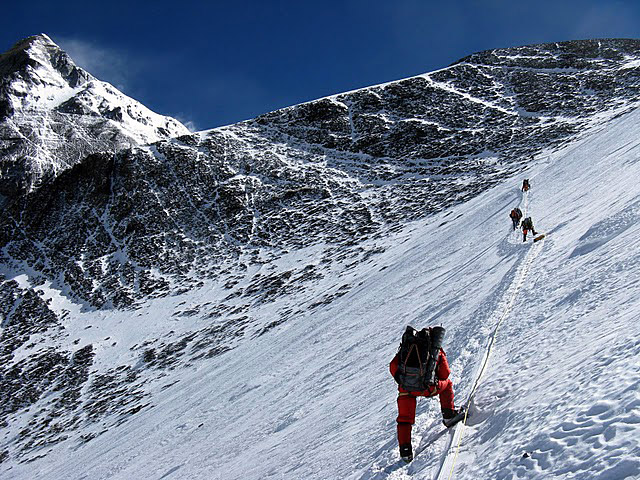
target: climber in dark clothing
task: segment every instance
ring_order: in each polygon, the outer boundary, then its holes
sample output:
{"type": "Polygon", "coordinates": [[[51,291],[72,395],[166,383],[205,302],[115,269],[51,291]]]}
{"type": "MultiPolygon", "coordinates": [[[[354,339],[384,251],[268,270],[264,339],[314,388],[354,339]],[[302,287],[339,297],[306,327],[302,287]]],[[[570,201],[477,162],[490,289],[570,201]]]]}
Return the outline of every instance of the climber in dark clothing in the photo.
{"type": "Polygon", "coordinates": [[[528,231],[531,230],[534,236],[538,234],[535,230],[531,217],[527,217],[522,221],[521,226],[523,233],[523,242],[526,242],[526,239],[528,231]]]}
{"type": "Polygon", "coordinates": [[[510,217],[513,223],[513,230],[515,231],[518,226],[523,215],[521,210],[520,209],[516,207],[510,212],[510,217]]]}
{"type": "Polygon", "coordinates": [[[522,190],[523,192],[527,192],[530,188],[529,179],[524,179],[523,181],[522,190]]]}

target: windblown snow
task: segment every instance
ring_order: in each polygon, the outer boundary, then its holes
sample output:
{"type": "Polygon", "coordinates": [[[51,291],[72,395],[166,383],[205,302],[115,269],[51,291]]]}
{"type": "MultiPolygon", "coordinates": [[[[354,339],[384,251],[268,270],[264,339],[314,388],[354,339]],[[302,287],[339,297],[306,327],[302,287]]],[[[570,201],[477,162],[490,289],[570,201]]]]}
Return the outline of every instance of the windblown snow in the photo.
{"type": "MultiPolygon", "coordinates": [[[[151,383],[153,403],[119,426],[112,426],[87,444],[68,440],[42,449],[42,457],[25,464],[10,460],[0,464],[2,479],[304,479],[550,479],[640,479],[640,244],[640,109],[584,133],[580,140],[539,157],[528,171],[513,177],[469,201],[410,225],[370,245],[382,252],[362,262],[332,264],[330,275],[307,282],[305,289],[253,307],[251,316],[278,319],[277,312],[323,296],[342,284],[351,287],[347,292],[233,349],[185,370],[167,371],[162,382],[151,383]],[[395,436],[396,386],[387,369],[406,324],[420,327],[441,323],[447,330],[445,343],[458,405],[466,402],[477,385],[466,423],[444,432],[436,399],[418,399],[417,421],[413,431],[413,445],[424,449],[409,466],[399,462],[395,436]],[[512,231],[508,211],[519,205],[546,239],[534,244],[512,231]],[[525,196],[519,188],[524,177],[530,178],[532,188],[525,196]]],[[[116,364],[134,353],[106,338],[129,339],[123,345],[144,341],[177,305],[215,304],[226,296],[225,288],[211,280],[199,288],[176,296],[149,300],[136,311],[74,312],[64,325],[79,342],[96,346],[95,364],[116,364]]],[[[261,268],[275,273],[296,265],[321,262],[322,244],[296,250],[261,268]]],[[[174,319],[176,332],[190,330],[192,318],[174,319]]],[[[63,298],[43,286],[41,290],[63,309],[63,298]]],[[[15,441],[5,435],[1,443],[15,441]]]]}

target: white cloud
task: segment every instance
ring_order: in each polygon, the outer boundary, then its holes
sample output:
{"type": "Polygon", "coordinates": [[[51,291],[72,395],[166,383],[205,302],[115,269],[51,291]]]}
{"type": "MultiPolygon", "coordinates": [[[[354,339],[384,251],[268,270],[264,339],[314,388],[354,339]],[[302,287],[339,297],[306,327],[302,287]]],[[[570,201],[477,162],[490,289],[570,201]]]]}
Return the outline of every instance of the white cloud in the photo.
{"type": "Polygon", "coordinates": [[[174,117],[180,122],[191,132],[196,132],[200,130],[194,121],[189,119],[182,113],[179,113],[172,117],[174,117]]]}

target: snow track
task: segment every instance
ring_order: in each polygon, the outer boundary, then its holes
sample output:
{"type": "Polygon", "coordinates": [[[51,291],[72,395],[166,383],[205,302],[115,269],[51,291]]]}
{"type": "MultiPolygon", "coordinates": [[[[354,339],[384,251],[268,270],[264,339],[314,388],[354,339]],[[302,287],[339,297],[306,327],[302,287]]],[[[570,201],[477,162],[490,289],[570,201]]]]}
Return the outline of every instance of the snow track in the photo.
{"type": "MultiPolygon", "coordinates": [[[[516,300],[534,261],[543,249],[544,239],[536,243],[533,243],[520,265],[514,279],[491,319],[495,326],[487,342],[482,359],[474,376],[475,380],[465,405],[466,413],[464,419],[453,427],[454,431],[450,439],[446,452],[434,480],[452,479],[467,421],[476,392],[481,384],[484,375],[487,369],[499,329],[506,318],[512,313],[516,300]]],[[[521,202],[519,206],[523,212],[523,218],[528,217],[529,201],[528,192],[523,192],[521,202]]]]}
{"type": "MultiPolygon", "coordinates": [[[[466,403],[466,414],[464,419],[454,427],[454,433],[451,437],[446,454],[435,478],[437,480],[452,479],[469,413],[474,399],[475,394],[480,385],[487,368],[500,326],[511,313],[515,304],[518,295],[524,283],[531,266],[542,250],[544,239],[532,245],[524,260],[517,271],[516,277],[506,295],[501,310],[498,314],[493,331],[489,339],[470,394],[466,403]]],[[[525,196],[525,205],[528,203],[525,196]]]]}

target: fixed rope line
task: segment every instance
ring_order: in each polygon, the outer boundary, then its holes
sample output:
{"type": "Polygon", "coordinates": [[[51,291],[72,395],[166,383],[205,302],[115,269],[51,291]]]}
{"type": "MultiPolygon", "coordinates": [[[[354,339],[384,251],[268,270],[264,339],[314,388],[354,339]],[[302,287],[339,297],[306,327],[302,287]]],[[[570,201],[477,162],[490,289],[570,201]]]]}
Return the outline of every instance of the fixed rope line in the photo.
{"type": "MultiPolygon", "coordinates": [[[[468,399],[464,417],[458,430],[460,431],[451,466],[447,479],[451,480],[456,464],[469,411],[470,406],[482,378],[487,368],[499,327],[507,316],[510,314],[518,294],[523,284],[529,269],[533,261],[541,251],[544,240],[542,240],[539,245],[534,245],[530,251],[516,278],[512,292],[503,312],[498,321],[490,338],[481,367],[468,399]]],[[[446,464],[450,454],[448,452],[435,479],[441,480],[441,473],[445,471],[446,464]]]]}

